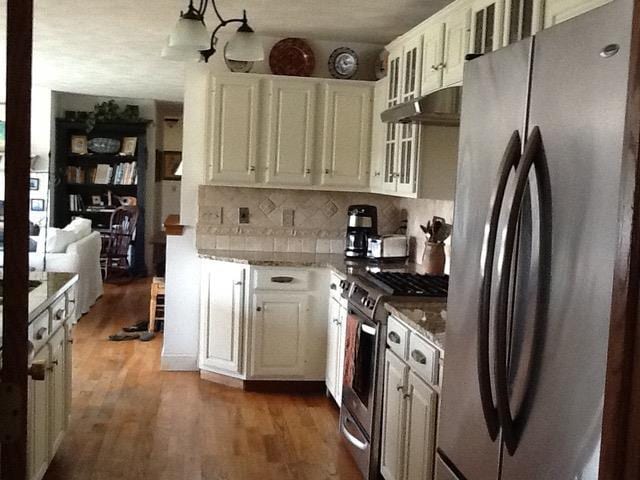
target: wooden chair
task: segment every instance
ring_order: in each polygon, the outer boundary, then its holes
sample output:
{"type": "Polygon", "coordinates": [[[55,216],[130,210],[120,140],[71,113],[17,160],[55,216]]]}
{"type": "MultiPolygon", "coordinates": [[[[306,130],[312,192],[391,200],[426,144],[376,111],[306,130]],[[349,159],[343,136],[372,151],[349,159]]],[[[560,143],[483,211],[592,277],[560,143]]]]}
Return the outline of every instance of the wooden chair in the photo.
{"type": "MultiPolygon", "coordinates": [[[[154,277],[151,286],[149,321],[148,332],[155,332],[155,324],[157,319],[156,315],[158,308],[157,300],[160,295],[165,296],[165,279],[162,277],[154,277]]],[[[162,318],[164,321],[164,311],[165,313],[164,302],[161,308],[162,312],[162,318]]]]}
{"type": "Polygon", "coordinates": [[[112,270],[118,270],[122,272],[129,273],[130,266],[129,259],[129,246],[135,240],[136,228],[139,212],[137,206],[128,206],[126,207],[119,207],[111,214],[109,233],[103,236],[103,241],[100,259],[104,280],[108,278],[112,270]]]}

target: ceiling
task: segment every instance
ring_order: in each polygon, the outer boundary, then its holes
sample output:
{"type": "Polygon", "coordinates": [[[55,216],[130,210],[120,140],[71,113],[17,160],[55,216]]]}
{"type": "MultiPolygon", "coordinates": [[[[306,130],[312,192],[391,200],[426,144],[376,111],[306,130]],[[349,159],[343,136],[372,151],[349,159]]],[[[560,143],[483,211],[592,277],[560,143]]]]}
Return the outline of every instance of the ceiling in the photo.
{"type": "MultiPolygon", "coordinates": [[[[181,9],[186,7],[188,0],[36,0],[35,4],[34,25],[34,83],[57,90],[98,95],[169,100],[182,100],[184,69],[182,64],[161,60],[159,52],[181,9]]],[[[223,16],[234,17],[241,14],[241,7],[247,10],[251,26],[260,34],[273,37],[300,36],[310,39],[384,44],[404,32],[447,4],[448,0],[218,0],[218,6],[223,16]]],[[[212,12],[208,12],[206,19],[210,28],[216,23],[212,12]]],[[[2,38],[0,61],[4,61],[5,42],[2,38]]],[[[6,0],[0,0],[2,12],[6,11],[6,0]]],[[[0,25],[1,31],[5,31],[5,25],[0,25]]],[[[6,24],[4,15],[0,22],[6,24]]]]}

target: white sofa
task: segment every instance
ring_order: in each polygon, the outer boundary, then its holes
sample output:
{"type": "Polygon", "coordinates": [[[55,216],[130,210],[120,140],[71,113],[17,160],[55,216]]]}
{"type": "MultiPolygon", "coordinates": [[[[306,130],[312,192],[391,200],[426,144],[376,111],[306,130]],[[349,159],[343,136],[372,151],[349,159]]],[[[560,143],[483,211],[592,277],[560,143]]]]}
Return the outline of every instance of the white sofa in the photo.
{"type": "Polygon", "coordinates": [[[78,316],[87,313],[91,307],[103,293],[103,284],[100,266],[101,236],[99,232],[91,231],[90,224],[83,223],[83,219],[76,219],[62,230],[49,228],[47,234],[45,251],[44,233],[39,237],[37,250],[29,255],[30,269],[35,270],[53,272],[69,272],[78,274],[76,299],[78,316]]]}

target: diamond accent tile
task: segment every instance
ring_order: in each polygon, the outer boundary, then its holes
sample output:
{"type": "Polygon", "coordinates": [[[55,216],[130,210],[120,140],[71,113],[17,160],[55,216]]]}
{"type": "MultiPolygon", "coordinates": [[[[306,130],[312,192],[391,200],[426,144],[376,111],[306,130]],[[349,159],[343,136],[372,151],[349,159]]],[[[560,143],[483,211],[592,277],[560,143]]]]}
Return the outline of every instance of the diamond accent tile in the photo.
{"type": "Polygon", "coordinates": [[[322,210],[324,214],[327,218],[331,218],[332,217],[338,212],[338,208],[336,204],[333,201],[329,200],[330,201],[326,202],[322,208],[322,210]]]}
{"type": "Polygon", "coordinates": [[[259,204],[259,208],[264,214],[268,216],[269,214],[275,210],[276,206],[274,202],[270,199],[266,198],[259,204]]]}

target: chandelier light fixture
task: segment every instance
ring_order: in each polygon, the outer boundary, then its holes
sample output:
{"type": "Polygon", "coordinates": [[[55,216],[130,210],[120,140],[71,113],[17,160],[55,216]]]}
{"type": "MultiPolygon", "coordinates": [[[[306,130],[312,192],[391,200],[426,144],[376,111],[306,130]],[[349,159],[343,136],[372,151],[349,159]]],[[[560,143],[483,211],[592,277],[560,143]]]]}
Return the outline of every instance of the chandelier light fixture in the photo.
{"type": "Polygon", "coordinates": [[[240,23],[239,28],[226,45],[225,56],[228,60],[242,61],[262,61],[264,57],[264,49],[260,39],[249,25],[247,19],[246,13],[244,9],[242,18],[223,19],[219,12],[214,0],[200,0],[198,8],[194,7],[194,1],[190,0],[187,12],[182,12],[162,51],[161,56],[167,60],[186,61],[199,61],[203,59],[206,63],[216,51],[217,34],[220,29],[232,23],[240,23]],[[209,36],[204,18],[210,2],[219,23],[209,36]]]}

